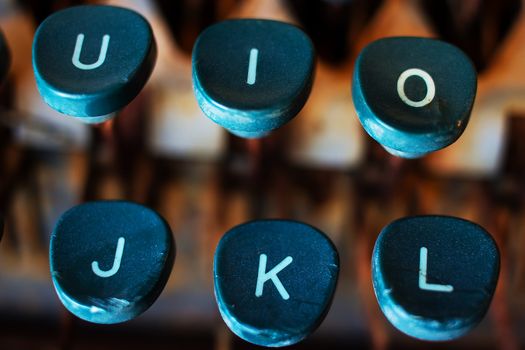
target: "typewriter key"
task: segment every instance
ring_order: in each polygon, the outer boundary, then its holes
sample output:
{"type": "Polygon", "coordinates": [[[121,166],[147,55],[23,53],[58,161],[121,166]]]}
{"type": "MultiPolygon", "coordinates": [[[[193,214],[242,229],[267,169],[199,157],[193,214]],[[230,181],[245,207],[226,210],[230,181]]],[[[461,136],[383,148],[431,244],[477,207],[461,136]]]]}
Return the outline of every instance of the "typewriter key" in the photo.
{"type": "Polygon", "coordinates": [[[354,73],[352,90],[354,104],[360,120],[366,131],[389,152],[395,155],[407,158],[416,158],[448,146],[459,138],[467,125],[474,100],[477,86],[476,72],[471,62],[461,50],[447,43],[432,39],[409,37],[396,37],[377,40],[364,48],[357,60],[354,73]]]}
{"type": "Polygon", "coordinates": [[[151,74],[155,63],[157,51],[151,27],[145,19],[136,12],[123,8],[108,6],[78,6],[59,11],[47,18],[38,28],[33,43],[33,65],[38,89],[46,103],[61,113],[76,117],[87,123],[100,123],[112,117],[113,113],[125,106],[140,92],[151,74]]]}
{"type": "Polygon", "coordinates": [[[208,117],[234,134],[242,137],[253,138],[261,137],[278,128],[296,116],[305,103],[309,95],[313,79],[315,64],[314,50],[310,39],[299,29],[292,25],[276,21],[253,19],[226,20],[208,28],[199,37],[194,47],[192,57],[194,89],[200,107],[208,117]]]}
{"type": "Polygon", "coordinates": [[[67,309],[78,317],[91,322],[107,324],[127,321],[139,315],[152,305],[163,289],[171,272],[175,251],[172,234],[167,224],[155,211],[138,204],[121,201],[98,201],[79,205],[64,213],[58,221],[51,237],[50,248],[50,262],[52,279],[59,298],[67,309]]]}
{"type": "Polygon", "coordinates": [[[299,342],[316,329],[326,315],[336,287],[339,269],[339,259],[336,249],[329,239],[320,231],[308,225],[299,222],[280,220],[260,220],[246,223],[233,228],[224,235],[215,251],[214,271],[215,294],[220,312],[225,322],[235,334],[247,341],[258,345],[275,347],[289,345],[299,342]]]}
{"type": "Polygon", "coordinates": [[[374,290],[381,309],[389,321],[397,328],[410,336],[425,340],[448,340],[460,337],[477,325],[486,313],[495,290],[499,273],[499,253],[495,242],[485,230],[476,224],[459,218],[440,216],[419,216],[405,218],[395,221],[384,228],[378,238],[374,249],[372,261],[372,274],[374,290]]]}

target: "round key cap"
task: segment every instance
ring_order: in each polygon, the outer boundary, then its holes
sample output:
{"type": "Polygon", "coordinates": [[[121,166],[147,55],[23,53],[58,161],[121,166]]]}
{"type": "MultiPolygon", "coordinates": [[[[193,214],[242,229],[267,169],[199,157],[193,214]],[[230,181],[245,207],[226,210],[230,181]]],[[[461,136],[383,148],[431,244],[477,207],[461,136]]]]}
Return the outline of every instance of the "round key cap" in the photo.
{"type": "Polygon", "coordinates": [[[290,345],[298,342],[314,331],[322,321],[327,312],[335,290],[339,271],[339,260],[337,250],[326,235],[311,226],[299,222],[279,220],[261,220],[242,224],[228,231],[220,241],[215,253],[214,274],[215,294],[222,318],[234,333],[245,340],[255,344],[274,347],[290,345]]]}
{"type": "Polygon", "coordinates": [[[11,60],[9,51],[5,37],[1,31],[0,32],[0,86],[5,79],[6,79],[8,72],[11,60]]]}
{"type": "Polygon", "coordinates": [[[254,138],[261,137],[278,128],[293,118],[303,106],[309,95],[313,79],[315,62],[313,46],[309,38],[299,29],[292,25],[276,21],[253,19],[226,20],[208,28],[199,37],[194,47],[192,57],[194,88],[197,100],[202,110],[209,118],[238,136],[254,138]]]}
{"type": "Polygon", "coordinates": [[[378,40],[365,47],[358,57],[354,73],[352,89],[354,104],[360,120],[366,131],[389,152],[395,155],[407,158],[416,158],[448,146],[460,137],[468,122],[477,88],[476,72],[470,60],[457,48],[447,43],[432,39],[409,37],[397,37],[378,40]]]}
{"type": "Polygon", "coordinates": [[[91,322],[107,324],[127,321],[139,315],[152,305],[163,289],[171,272],[175,253],[175,249],[171,232],[167,224],[155,211],[135,203],[120,201],[99,201],[79,205],[65,212],[58,221],[51,237],[50,248],[50,263],[52,279],[59,298],[68,310],[80,318],[91,322]]]}
{"type": "Polygon", "coordinates": [[[495,290],[499,273],[499,253],[495,242],[485,230],[476,224],[459,218],[440,216],[420,216],[400,219],[390,224],[383,229],[376,242],[372,260],[372,273],[374,290],[380,306],[387,319],[397,328],[410,336],[425,340],[448,340],[460,337],[477,325],[486,313],[495,290]]]}
{"type": "Polygon", "coordinates": [[[78,6],[59,11],[47,18],[38,28],[33,43],[33,66],[38,88],[45,102],[61,113],[80,118],[85,123],[98,123],[109,119],[113,113],[128,104],[140,91],[147,81],[154,67],[157,51],[151,27],[145,19],[136,12],[123,8],[108,6],[78,6]]]}

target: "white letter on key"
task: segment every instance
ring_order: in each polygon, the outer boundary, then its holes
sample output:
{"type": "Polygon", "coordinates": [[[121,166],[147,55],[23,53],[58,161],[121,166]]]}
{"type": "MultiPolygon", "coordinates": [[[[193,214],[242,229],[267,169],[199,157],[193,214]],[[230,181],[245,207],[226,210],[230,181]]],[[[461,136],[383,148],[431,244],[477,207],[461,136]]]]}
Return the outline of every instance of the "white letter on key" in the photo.
{"type": "Polygon", "coordinates": [[[100,269],[97,261],[92,261],[92,269],[95,274],[100,277],[105,278],[110,277],[116,274],[120,267],[125,241],[125,237],[121,237],[118,239],[117,246],[114,260],[113,265],[110,270],[105,271],[100,269]]]}
{"type": "Polygon", "coordinates": [[[254,85],[256,81],[257,62],[258,58],[258,49],[254,48],[253,47],[250,51],[249,63],[247,80],[247,84],[252,85],[254,85]]]}
{"type": "Polygon", "coordinates": [[[82,34],[78,34],[74,51],[72,59],[72,63],[78,68],[84,70],[92,70],[97,68],[101,66],[104,62],[106,58],[107,51],[109,43],[110,37],[109,35],[104,35],[102,40],[102,44],[99,55],[98,59],[95,63],[89,64],[85,64],[80,61],[80,57],[82,49],[84,38],[84,34],[80,33],[82,34]]]}
{"type": "Polygon", "coordinates": [[[398,79],[397,84],[397,90],[398,94],[403,102],[412,107],[421,107],[425,106],[430,103],[434,99],[436,91],[435,85],[433,80],[431,76],[425,71],[417,68],[412,68],[406,70],[402,72],[398,79]],[[407,97],[404,90],[404,86],[407,79],[412,76],[417,76],[421,78],[425,82],[427,90],[426,96],[422,100],[418,101],[414,101],[407,97]]]}
{"type": "Polygon", "coordinates": [[[427,283],[427,259],[428,251],[426,247],[421,247],[420,252],[420,256],[419,279],[419,288],[423,290],[433,291],[438,292],[453,292],[453,286],[449,285],[433,284],[427,283]]]}
{"type": "Polygon", "coordinates": [[[288,293],[282,284],[277,275],[281,271],[290,264],[294,260],[290,255],[283,260],[271,270],[268,272],[266,272],[267,257],[265,254],[261,254],[260,257],[256,289],[255,293],[256,297],[261,297],[263,294],[263,288],[265,282],[271,279],[281,296],[284,300],[288,300],[290,297],[288,293]]]}

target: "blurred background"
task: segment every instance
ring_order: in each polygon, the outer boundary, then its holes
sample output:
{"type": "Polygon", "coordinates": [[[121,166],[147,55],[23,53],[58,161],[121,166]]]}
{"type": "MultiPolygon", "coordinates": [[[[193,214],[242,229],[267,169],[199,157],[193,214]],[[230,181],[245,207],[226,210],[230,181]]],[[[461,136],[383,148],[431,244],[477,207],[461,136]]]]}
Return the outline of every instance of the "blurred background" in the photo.
{"type": "Polygon", "coordinates": [[[233,336],[221,320],[213,297],[212,264],[215,247],[222,234],[232,227],[253,218],[287,218],[300,220],[320,228],[332,238],[340,253],[342,267],[336,296],[327,318],[313,336],[291,349],[442,349],[525,349],[525,54],[525,8],[520,0],[127,0],[93,1],[68,0],[0,0],[0,25],[11,51],[12,62],[8,80],[0,90],[0,205],[6,224],[0,248],[0,349],[248,349],[257,348],[233,336]],[[464,338],[452,342],[432,344],[414,340],[396,331],[381,314],[371,287],[370,260],[373,244],[382,227],[398,217],[418,214],[447,214],[469,219],[485,227],[497,240],[503,257],[500,278],[492,306],[482,324],[464,338]],[[55,222],[64,211],[81,202],[98,199],[129,199],[157,209],[171,225],[177,244],[177,256],[171,278],[157,302],[144,315],[124,324],[107,326],[89,324],[71,316],[60,304],[51,283],[48,259],[49,238],[55,222]],[[468,127],[458,142],[421,160],[403,160],[391,156],[363,132],[353,108],[350,87],[354,61],[362,48],[377,38],[400,35],[437,37],[455,44],[468,53],[479,73],[477,97],[468,127]],[[293,121],[260,142],[246,141],[228,134],[201,114],[193,95],[191,77],[191,49],[198,34],[210,24],[231,17],[271,18],[298,24],[310,35],[317,49],[318,63],[312,94],[303,110],[293,121]],[[112,121],[99,126],[87,126],[59,114],[43,103],[36,89],[31,63],[31,47],[35,27],[53,11],[80,3],[105,3],[133,8],[150,20],[160,52],[154,73],[142,93],[112,121]]]}

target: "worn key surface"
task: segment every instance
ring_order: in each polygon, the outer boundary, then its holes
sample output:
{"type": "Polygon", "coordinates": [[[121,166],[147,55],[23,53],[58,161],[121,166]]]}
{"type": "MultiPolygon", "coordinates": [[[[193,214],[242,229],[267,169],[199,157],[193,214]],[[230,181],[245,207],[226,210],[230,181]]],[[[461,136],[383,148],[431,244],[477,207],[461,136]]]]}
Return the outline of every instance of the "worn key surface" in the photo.
{"type": "Polygon", "coordinates": [[[278,21],[254,19],[238,19],[220,22],[208,28],[201,33],[194,47],[192,57],[194,90],[201,109],[211,119],[231,132],[239,136],[253,138],[265,136],[271,131],[278,128],[296,116],[308,98],[313,80],[315,63],[314,50],[310,40],[298,27],[278,21]]]}
{"type": "Polygon", "coordinates": [[[495,290],[498,278],[500,257],[498,249],[490,234],[477,224],[459,218],[442,216],[421,216],[398,219],[384,228],[376,241],[372,261],[372,273],[374,290],[380,307],[387,318],[396,328],[413,337],[425,340],[448,340],[460,337],[477,325],[486,313],[495,290]]]}
{"type": "Polygon", "coordinates": [[[38,28],[33,43],[33,66],[39,91],[46,103],[61,113],[76,117],[87,123],[98,123],[109,119],[112,115],[130,102],[140,91],[147,81],[153,69],[157,54],[156,45],[150,25],[142,16],[135,12],[124,8],[109,6],[77,6],[57,12],[47,18],[38,28]]]}
{"type": "Polygon", "coordinates": [[[95,323],[116,323],[129,320],[137,316],[149,308],[160,294],[171,272],[175,254],[175,248],[170,228],[161,216],[152,210],[139,204],[122,201],[100,201],[86,203],[75,207],[64,213],[58,221],[52,234],[50,244],[50,262],[52,279],[59,298],[67,309],[80,318],[95,323]]]}
{"type": "Polygon", "coordinates": [[[239,225],[227,232],[220,241],[215,253],[214,268],[215,293],[220,312],[224,320],[233,332],[245,340],[259,345],[275,347],[289,345],[299,342],[316,329],[326,314],[331,303],[337,282],[339,269],[339,258],[335,247],[324,233],[308,225],[299,222],[280,220],[258,220],[239,225]]]}
{"type": "Polygon", "coordinates": [[[439,40],[413,37],[394,37],[375,41],[363,49],[357,60],[354,73],[352,90],[354,104],[361,122],[366,131],[389,152],[395,155],[408,158],[416,158],[448,146],[459,138],[467,125],[476,93],[477,83],[476,72],[471,62],[463,52],[454,46],[439,40]]]}

